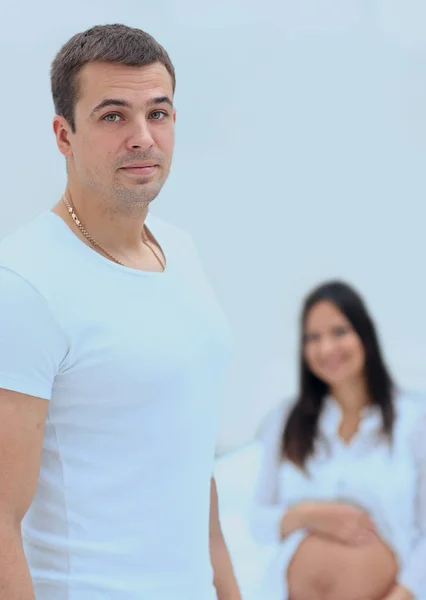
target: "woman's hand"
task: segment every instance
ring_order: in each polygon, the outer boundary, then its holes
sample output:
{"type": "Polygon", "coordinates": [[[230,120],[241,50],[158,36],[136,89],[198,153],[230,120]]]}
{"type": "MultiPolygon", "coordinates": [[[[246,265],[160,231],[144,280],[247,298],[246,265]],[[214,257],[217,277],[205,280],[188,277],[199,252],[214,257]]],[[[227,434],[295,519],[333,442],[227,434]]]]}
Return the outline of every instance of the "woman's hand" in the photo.
{"type": "Polygon", "coordinates": [[[357,507],[347,504],[339,502],[325,502],[320,501],[304,503],[296,506],[291,510],[297,511],[298,518],[301,524],[301,528],[306,529],[314,533],[328,537],[345,544],[352,545],[360,545],[365,544],[372,540],[376,534],[375,526],[365,511],[357,507]]]}

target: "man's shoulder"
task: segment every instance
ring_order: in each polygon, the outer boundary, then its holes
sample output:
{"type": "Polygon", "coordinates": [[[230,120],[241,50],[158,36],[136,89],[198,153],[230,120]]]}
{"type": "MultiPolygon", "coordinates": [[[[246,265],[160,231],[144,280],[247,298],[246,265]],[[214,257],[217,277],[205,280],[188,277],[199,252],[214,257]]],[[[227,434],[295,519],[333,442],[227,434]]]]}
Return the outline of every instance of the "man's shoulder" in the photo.
{"type": "Polygon", "coordinates": [[[38,246],[38,240],[42,245],[44,235],[47,229],[49,217],[47,212],[43,212],[32,219],[24,223],[5,235],[4,237],[0,239],[0,259],[4,259],[11,253],[15,253],[21,249],[21,252],[25,252],[26,249],[34,245],[38,246]]]}
{"type": "MultiPolygon", "coordinates": [[[[150,212],[147,217],[146,222],[147,227],[151,230],[154,235],[156,234],[160,237],[166,238],[167,241],[174,241],[178,243],[187,243],[193,245],[192,238],[187,230],[168,221],[156,215],[154,215],[150,212]]],[[[161,238],[157,241],[161,242],[161,238]]]]}
{"type": "Polygon", "coordinates": [[[160,218],[149,213],[146,222],[147,226],[167,255],[173,256],[173,263],[181,265],[183,269],[189,273],[202,273],[204,276],[204,269],[202,265],[200,254],[195,243],[191,235],[187,230],[160,218]]]}
{"type": "Polygon", "coordinates": [[[25,223],[3,237],[0,241],[0,266],[16,273],[26,279],[31,280],[31,275],[35,274],[39,271],[48,271],[49,262],[57,262],[57,256],[52,245],[52,238],[55,223],[53,222],[54,216],[44,212],[33,219],[25,223]]]}

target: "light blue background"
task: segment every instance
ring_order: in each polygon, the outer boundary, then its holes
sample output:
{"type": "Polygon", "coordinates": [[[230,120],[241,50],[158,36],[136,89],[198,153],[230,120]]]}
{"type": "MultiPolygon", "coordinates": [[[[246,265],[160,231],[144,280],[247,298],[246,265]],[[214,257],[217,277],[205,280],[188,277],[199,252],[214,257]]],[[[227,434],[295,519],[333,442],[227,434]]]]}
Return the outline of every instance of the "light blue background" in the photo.
{"type": "Polygon", "coordinates": [[[301,296],[313,285],[327,277],[341,276],[356,285],[365,295],[379,326],[387,355],[399,381],[410,388],[426,388],[425,179],[426,131],[426,8],[423,0],[265,0],[261,2],[222,0],[206,3],[199,0],[115,1],[74,0],[65,4],[46,0],[31,4],[28,0],[2,8],[1,162],[1,235],[58,201],[65,181],[64,162],[57,151],[51,127],[53,113],[49,82],[49,65],[57,50],[71,35],[96,23],[121,22],[146,29],[165,45],[176,65],[178,84],[176,102],[178,113],[176,155],[171,178],[152,211],[186,228],[193,235],[234,331],[236,351],[224,410],[220,446],[223,450],[250,439],[262,414],[282,397],[293,393],[296,383],[296,322],[301,296]]]}

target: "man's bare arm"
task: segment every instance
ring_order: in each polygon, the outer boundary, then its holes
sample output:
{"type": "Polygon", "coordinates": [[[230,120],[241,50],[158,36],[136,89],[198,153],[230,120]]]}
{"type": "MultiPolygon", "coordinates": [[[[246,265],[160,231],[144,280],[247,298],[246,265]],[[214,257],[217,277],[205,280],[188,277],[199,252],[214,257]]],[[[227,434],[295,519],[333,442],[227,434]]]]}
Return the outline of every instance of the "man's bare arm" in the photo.
{"type": "Polygon", "coordinates": [[[210,552],[214,575],[214,583],[216,590],[218,600],[241,600],[241,596],[230,557],[223,534],[220,522],[217,489],[215,480],[212,478],[211,483],[210,506],[210,552]]]}
{"type": "Polygon", "coordinates": [[[30,506],[36,490],[40,467],[41,453],[48,402],[38,398],[0,389],[0,598],[10,600],[35,600],[34,592],[22,545],[21,530],[21,521],[30,506]]]}

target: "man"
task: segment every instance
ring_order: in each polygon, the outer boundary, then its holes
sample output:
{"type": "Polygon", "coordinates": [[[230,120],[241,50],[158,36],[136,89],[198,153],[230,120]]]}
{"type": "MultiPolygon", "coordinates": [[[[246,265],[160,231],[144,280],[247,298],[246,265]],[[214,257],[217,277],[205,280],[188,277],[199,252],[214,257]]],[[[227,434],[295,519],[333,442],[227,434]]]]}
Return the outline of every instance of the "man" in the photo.
{"type": "Polygon", "coordinates": [[[212,567],[219,600],[232,600],[240,598],[219,522],[216,489],[212,474],[218,410],[229,355],[227,327],[187,235],[148,214],[149,204],[159,193],[168,176],[172,158],[176,112],[173,106],[175,72],[167,53],[149,34],[120,25],[95,27],[72,38],[54,58],[51,74],[56,142],[67,163],[68,184],[58,205],[0,242],[0,599],[15,600],[205,600],[212,596],[212,567]]]}

